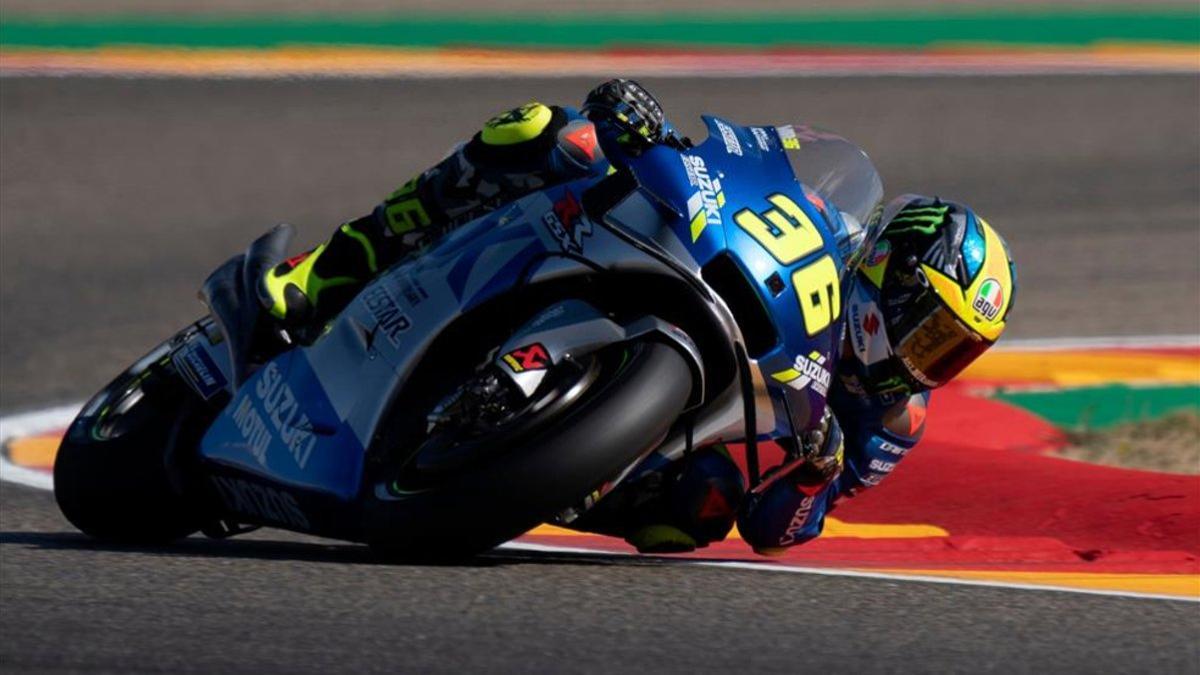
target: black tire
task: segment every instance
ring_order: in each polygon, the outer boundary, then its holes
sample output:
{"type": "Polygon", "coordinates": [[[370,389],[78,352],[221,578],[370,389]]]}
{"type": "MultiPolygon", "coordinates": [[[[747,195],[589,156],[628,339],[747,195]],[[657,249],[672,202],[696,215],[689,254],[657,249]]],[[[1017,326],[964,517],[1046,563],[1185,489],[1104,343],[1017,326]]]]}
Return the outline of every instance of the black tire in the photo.
{"type": "Polygon", "coordinates": [[[626,357],[603,373],[586,394],[548,429],[517,448],[507,450],[426,492],[387,500],[374,493],[367,495],[366,531],[368,543],[379,552],[392,557],[460,557],[486,551],[525,532],[568,507],[576,505],[593,490],[614,476],[663,439],[683,410],[692,386],[692,374],[684,358],[672,347],[658,343],[641,343],[630,346],[626,357]]]}
{"type": "Polygon", "coordinates": [[[162,544],[196,532],[204,522],[195,500],[185,497],[181,479],[168,465],[175,452],[193,448],[209,418],[175,375],[165,355],[157,359],[153,356],[166,350],[160,348],[115,379],[93,399],[73,422],[59,448],[54,467],[54,493],[61,512],[75,527],[91,537],[110,542],[132,544],[162,544]]]}

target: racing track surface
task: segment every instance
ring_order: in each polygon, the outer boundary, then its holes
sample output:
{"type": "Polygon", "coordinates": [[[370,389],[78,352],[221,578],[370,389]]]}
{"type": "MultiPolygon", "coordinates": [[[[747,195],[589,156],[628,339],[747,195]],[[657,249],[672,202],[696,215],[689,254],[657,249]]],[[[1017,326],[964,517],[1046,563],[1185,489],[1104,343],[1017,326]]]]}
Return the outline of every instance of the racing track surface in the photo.
{"type": "MultiPolygon", "coordinates": [[[[377,566],[362,549],[267,531],[247,541],[189,541],[180,547],[146,552],[93,547],[59,518],[50,495],[5,483],[0,488],[0,669],[213,671],[450,670],[463,666],[501,670],[719,670],[751,666],[777,671],[827,667],[834,670],[1193,671],[1200,667],[1200,615],[1195,604],[1057,593],[684,567],[660,561],[503,552],[466,567],[377,566]]],[[[530,97],[574,102],[591,86],[585,81],[224,81],[7,78],[0,82],[0,412],[84,398],[155,341],[201,312],[193,293],[206,272],[276,219],[289,219],[312,243],[340,220],[365,209],[496,111],[530,97]]],[[[698,130],[692,118],[703,109],[748,122],[810,121],[839,129],[871,151],[891,193],[924,187],[970,202],[1007,234],[1022,271],[1013,337],[1199,332],[1200,223],[1200,80],[1164,77],[667,80],[649,83],[687,132],[698,130]]]]}

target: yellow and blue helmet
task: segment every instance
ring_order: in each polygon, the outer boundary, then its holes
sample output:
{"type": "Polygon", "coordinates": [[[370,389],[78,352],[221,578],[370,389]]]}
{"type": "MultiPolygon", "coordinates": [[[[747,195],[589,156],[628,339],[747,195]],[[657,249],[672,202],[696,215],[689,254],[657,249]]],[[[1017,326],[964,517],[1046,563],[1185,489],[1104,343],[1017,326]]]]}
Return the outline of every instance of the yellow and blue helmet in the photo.
{"type": "Polygon", "coordinates": [[[894,200],[884,211],[885,221],[872,251],[867,254],[859,269],[879,290],[880,308],[892,355],[900,371],[914,388],[927,389],[944,385],[995,343],[1004,330],[1012,308],[1016,285],[1016,270],[1006,243],[986,221],[962,204],[914,195],[905,195],[894,200]]]}

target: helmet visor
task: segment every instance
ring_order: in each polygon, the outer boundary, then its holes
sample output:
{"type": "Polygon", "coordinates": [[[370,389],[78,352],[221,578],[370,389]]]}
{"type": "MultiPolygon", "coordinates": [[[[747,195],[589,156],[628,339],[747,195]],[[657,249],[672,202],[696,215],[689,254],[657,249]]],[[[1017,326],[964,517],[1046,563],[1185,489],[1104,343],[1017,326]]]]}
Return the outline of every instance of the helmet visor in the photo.
{"type": "Polygon", "coordinates": [[[993,344],[971,330],[931,293],[926,293],[923,300],[907,311],[891,335],[894,353],[912,377],[926,387],[937,387],[951,380],[993,344]]]}

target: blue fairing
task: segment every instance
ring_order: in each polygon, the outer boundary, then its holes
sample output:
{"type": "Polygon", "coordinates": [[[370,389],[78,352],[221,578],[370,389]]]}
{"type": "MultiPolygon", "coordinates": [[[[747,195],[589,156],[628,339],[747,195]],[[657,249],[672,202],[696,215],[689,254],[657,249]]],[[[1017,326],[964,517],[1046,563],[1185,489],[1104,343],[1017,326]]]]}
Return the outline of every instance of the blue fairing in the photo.
{"type": "Polygon", "coordinates": [[[352,432],[342,423],[317,379],[304,351],[292,350],[271,361],[250,378],[210,428],[202,443],[202,454],[211,461],[298,487],[327,492],[343,499],[350,499],[358,489],[363,450],[352,432]]]}
{"type": "MultiPolygon", "coordinates": [[[[710,133],[705,142],[685,153],[659,146],[628,162],[642,185],[677,213],[670,226],[701,268],[723,253],[729,255],[751,282],[773,322],[779,338],[772,350],[754,356],[767,376],[794,368],[797,358],[817,355],[818,367],[830,372],[841,336],[841,303],[827,327],[809,335],[795,289],[788,283],[793,274],[829,254],[840,271],[852,251],[852,241],[838,210],[797,182],[776,127],[745,127],[714,117],[704,117],[710,133]],[[766,197],[775,194],[787,195],[820,231],[824,245],[788,265],[780,262],[734,220],[743,209],[760,215],[773,207],[766,197]],[[708,219],[698,233],[693,227],[687,202],[709,186],[692,184],[697,177],[684,166],[689,157],[700,157],[710,182],[720,182],[713,190],[721,206],[716,217],[708,219]],[[777,272],[786,287],[776,294],[768,286],[768,279],[777,272]]],[[[790,436],[818,423],[825,406],[825,393],[812,385],[799,390],[768,379],[776,409],[777,427],[770,436],[790,436]]],[[[849,279],[843,279],[840,295],[844,297],[849,279]]]]}

